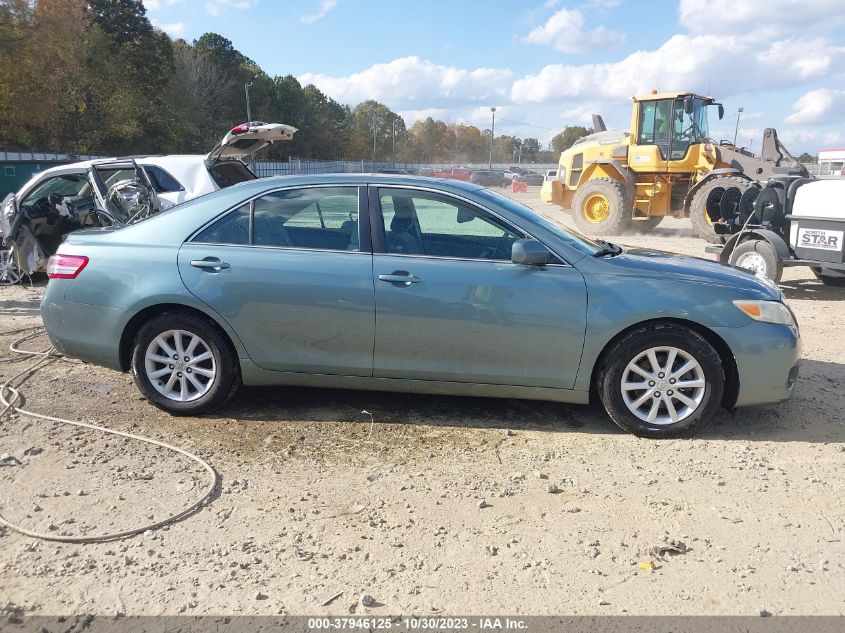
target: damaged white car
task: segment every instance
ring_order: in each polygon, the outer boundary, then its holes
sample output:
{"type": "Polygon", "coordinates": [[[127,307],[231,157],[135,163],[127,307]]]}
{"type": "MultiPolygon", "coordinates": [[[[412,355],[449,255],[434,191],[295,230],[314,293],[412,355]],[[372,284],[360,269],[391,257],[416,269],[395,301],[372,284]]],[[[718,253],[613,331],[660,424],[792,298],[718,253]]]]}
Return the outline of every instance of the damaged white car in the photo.
{"type": "Polygon", "coordinates": [[[17,192],[7,195],[0,207],[0,286],[18,283],[23,276],[46,271],[47,261],[70,232],[91,227],[121,226],[136,222],[160,211],[194,198],[257,177],[247,166],[258,153],[275,142],[291,140],[297,129],[286,124],[251,122],[236,126],[206,155],[172,155],[101,159],[58,166],[38,173],[17,192]]]}

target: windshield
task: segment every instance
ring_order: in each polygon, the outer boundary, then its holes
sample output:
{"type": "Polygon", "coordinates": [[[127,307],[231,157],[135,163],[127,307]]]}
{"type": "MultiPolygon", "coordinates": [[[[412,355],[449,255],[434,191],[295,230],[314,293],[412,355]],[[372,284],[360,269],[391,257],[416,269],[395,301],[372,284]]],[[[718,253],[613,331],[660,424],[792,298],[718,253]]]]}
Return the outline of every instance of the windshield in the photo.
{"type": "Polygon", "coordinates": [[[704,100],[700,98],[692,98],[693,112],[688,114],[684,110],[684,99],[677,99],[675,103],[676,113],[676,120],[680,121],[681,132],[689,142],[694,144],[704,142],[709,138],[709,132],[707,114],[707,109],[708,103],[704,100]]]}
{"type": "Polygon", "coordinates": [[[585,255],[594,255],[602,248],[597,242],[569,228],[564,228],[541,216],[530,208],[508,197],[486,189],[480,189],[477,194],[488,199],[534,225],[538,225],[581,253],[585,255]]]}
{"type": "Polygon", "coordinates": [[[72,174],[66,174],[47,179],[30,192],[21,203],[24,204],[29,204],[41,198],[49,196],[52,193],[57,193],[63,196],[73,196],[80,195],[83,189],[87,184],[87,180],[84,175],[72,174]]]}

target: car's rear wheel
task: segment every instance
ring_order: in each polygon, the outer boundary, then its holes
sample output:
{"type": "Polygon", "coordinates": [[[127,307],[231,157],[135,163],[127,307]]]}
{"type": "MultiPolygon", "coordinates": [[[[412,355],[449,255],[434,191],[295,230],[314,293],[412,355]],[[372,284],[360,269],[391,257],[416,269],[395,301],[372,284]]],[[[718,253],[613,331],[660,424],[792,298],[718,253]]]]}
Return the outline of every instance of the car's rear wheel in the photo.
{"type": "Polygon", "coordinates": [[[168,312],[154,318],[143,326],[136,335],[132,356],[132,372],[137,386],[144,396],[156,406],[174,415],[198,415],[221,405],[234,393],[240,383],[239,367],[236,358],[223,334],[211,323],[205,319],[186,312],[168,312]]]}
{"type": "Polygon", "coordinates": [[[617,341],[605,356],[598,377],[598,392],[605,409],[616,424],[623,429],[639,436],[657,438],[674,437],[688,433],[710,418],[721,403],[724,386],[724,373],[719,356],[707,340],[692,330],[680,326],[656,324],[636,329],[617,341]]]}

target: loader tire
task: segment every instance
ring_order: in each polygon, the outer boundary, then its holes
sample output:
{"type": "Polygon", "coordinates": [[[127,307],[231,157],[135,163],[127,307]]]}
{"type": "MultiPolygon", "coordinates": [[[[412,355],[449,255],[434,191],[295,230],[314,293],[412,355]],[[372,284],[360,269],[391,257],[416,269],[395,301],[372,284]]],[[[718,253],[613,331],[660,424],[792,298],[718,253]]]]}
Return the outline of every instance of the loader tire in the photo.
{"type": "Polygon", "coordinates": [[[720,210],[721,197],[729,188],[736,187],[741,193],[750,187],[751,182],[742,178],[727,176],[713,178],[703,185],[695,194],[690,204],[690,217],[694,229],[701,238],[711,243],[724,243],[724,236],[716,234],[713,228],[713,223],[721,217],[720,210]]]}
{"type": "Polygon", "coordinates": [[[650,232],[658,226],[666,216],[652,216],[643,220],[631,220],[630,227],[632,232],[640,234],[646,234],[650,232]]]}
{"type": "Polygon", "coordinates": [[[631,213],[630,204],[623,184],[610,178],[597,178],[586,183],[577,190],[572,200],[572,217],[578,231],[589,236],[595,236],[618,235],[629,230],[631,222],[631,213]]]}

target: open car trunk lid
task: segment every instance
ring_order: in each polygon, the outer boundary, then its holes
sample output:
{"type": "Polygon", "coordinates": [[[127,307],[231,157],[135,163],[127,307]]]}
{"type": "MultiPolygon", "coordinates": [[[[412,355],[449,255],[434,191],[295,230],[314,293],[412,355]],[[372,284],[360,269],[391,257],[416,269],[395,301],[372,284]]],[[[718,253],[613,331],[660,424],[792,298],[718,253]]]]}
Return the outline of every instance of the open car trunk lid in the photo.
{"type": "Polygon", "coordinates": [[[244,163],[249,163],[259,152],[275,142],[292,140],[293,136],[298,130],[290,125],[274,123],[258,122],[243,123],[237,126],[227,133],[223,138],[205,158],[206,167],[211,169],[218,160],[239,160],[244,163]]]}

